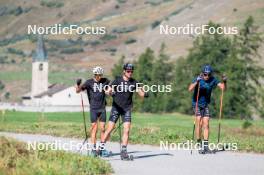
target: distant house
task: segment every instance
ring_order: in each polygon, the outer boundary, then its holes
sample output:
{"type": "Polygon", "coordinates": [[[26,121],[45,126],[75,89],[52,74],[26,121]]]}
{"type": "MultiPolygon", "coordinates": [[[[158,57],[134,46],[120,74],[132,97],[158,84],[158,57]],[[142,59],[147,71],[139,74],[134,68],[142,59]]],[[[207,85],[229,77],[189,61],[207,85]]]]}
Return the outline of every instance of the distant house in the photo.
{"type": "MultiPolygon", "coordinates": [[[[76,93],[74,86],[68,86],[61,84],[56,83],[49,85],[48,80],[48,61],[47,54],[43,40],[42,36],[39,36],[38,39],[37,47],[35,55],[33,56],[32,67],[32,75],[31,92],[28,93],[22,96],[22,102],[24,105],[35,106],[80,106],[81,102],[81,95],[76,93]]],[[[83,99],[85,105],[88,105],[88,99],[86,93],[82,92],[83,99]]]]}

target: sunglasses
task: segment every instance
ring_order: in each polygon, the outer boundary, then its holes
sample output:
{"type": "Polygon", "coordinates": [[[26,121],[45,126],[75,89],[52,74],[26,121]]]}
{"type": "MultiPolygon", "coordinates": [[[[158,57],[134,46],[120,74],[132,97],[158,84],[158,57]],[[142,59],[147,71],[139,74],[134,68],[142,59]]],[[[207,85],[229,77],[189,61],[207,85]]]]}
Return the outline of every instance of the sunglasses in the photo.
{"type": "Polygon", "coordinates": [[[208,77],[206,76],[210,76],[211,75],[207,73],[203,73],[203,76],[208,77]]]}
{"type": "Polygon", "coordinates": [[[129,70],[127,70],[126,73],[133,73],[133,71],[129,70]]]}

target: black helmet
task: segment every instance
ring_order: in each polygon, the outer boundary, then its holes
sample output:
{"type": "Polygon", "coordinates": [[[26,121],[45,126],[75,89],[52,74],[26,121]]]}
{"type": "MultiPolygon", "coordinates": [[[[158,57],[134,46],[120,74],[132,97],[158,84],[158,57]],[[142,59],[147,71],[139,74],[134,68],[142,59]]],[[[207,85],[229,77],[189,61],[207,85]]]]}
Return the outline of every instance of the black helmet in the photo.
{"type": "Polygon", "coordinates": [[[123,70],[134,70],[134,65],[130,63],[127,63],[123,65],[123,70]]]}

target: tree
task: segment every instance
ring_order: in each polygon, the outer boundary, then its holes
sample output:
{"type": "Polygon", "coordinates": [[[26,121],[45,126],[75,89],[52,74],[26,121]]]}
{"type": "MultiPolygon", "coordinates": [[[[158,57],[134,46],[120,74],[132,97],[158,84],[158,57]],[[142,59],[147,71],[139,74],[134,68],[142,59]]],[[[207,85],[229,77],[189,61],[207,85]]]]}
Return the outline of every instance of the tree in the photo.
{"type": "Polygon", "coordinates": [[[125,56],[122,56],[116,64],[114,64],[114,66],[111,71],[112,73],[112,77],[115,78],[115,77],[120,76],[123,70],[124,60],[125,60],[125,56]]]}
{"type": "MultiPolygon", "coordinates": [[[[153,80],[152,78],[152,74],[155,57],[154,55],[154,51],[149,48],[147,48],[144,53],[139,56],[138,61],[137,59],[134,63],[135,65],[134,77],[137,81],[144,84],[145,85],[151,85],[153,80]]],[[[137,98],[134,98],[134,109],[142,112],[146,111],[150,111],[152,107],[150,101],[150,99],[147,99],[143,101],[137,98]]],[[[150,98],[152,98],[151,96],[150,98]]]]}
{"type": "Polygon", "coordinates": [[[147,48],[144,53],[139,56],[138,60],[134,62],[136,68],[134,74],[135,79],[142,83],[148,83],[152,82],[152,71],[155,58],[154,53],[154,51],[149,48],[147,48]]]}
{"type": "Polygon", "coordinates": [[[0,80],[0,91],[4,89],[5,87],[4,83],[0,80]]]}
{"type": "Polygon", "coordinates": [[[263,114],[264,92],[263,86],[261,86],[261,81],[263,81],[264,73],[264,69],[258,63],[260,56],[258,52],[260,47],[263,40],[258,32],[258,27],[254,24],[254,20],[251,15],[246,21],[238,36],[234,40],[234,44],[238,53],[238,58],[241,63],[242,61],[241,71],[243,71],[244,77],[243,75],[244,80],[243,89],[243,95],[244,93],[246,103],[245,106],[249,112],[243,116],[247,118],[253,113],[263,114]]]}
{"type": "Polygon", "coordinates": [[[173,111],[171,103],[172,104],[173,104],[172,100],[175,99],[171,96],[170,92],[166,92],[165,86],[170,85],[172,84],[174,77],[174,63],[171,62],[169,56],[165,54],[165,46],[164,42],[161,46],[159,53],[158,59],[155,60],[155,65],[154,63],[152,74],[153,84],[159,85],[160,86],[160,90],[165,92],[153,92],[153,100],[151,100],[152,106],[152,108],[150,112],[164,112],[173,111]]]}
{"type": "MultiPolygon", "coordinates": [[[[257,33],[253,24],[253,19],[250,17],[246,22],[243,29],[241,30],[240,34],[232,39],[222,34],[207,34],[200,36],[194,41],[194,45],[185,59],[181,59],[177,62],[176,69],[176,75],[175,80],[176,84],[175,89],[178,99],[176,109],[177,111],[185,113],[191,113],[190,106],[191,94],[187,92],[187,87],[191,80],[201,72],[202,65],[209,64],[214,68],[215,76],[219,79],[221,78],[221,74],[225,73],[228,77],[228,89],[225,93],[224,100],[224,107],[223,112],[226,117],[241,117],[243,118],[252,116],[252,108],[259,112],[261,112],[254,108],[263,109],[258,106],[262,104],[260,96],[262,91],[260,81],[263,76],[264,70],[259,66],[257,66],[256,58],[258,55],[258,51],[261,41],[259,34],[257,33]]],[[[220,91],[218,90],[213,92],[210,110],[215,117],[219,110],[219,103],[220,91]]],[[[220,25],[210,22],[209,27],[217,27],[220,25]]]]}
{"type": "Polygon", "coordinates": [[[9,93],[11,92],[6,92],[4,95],[5,99],[9,99],[11,94],[9,93]]]}
{"type": "MultiPolygon", "coordinates": [[[[154,51],[149,48],[146,49],[144,53],[140,55],[139,59],[135,63],[135,71],[134,78],[145,85],[160,85],[159,91],[166,91],[165,86],[171,84],[174,76],[173,72],[174,70],[174,64],[169,60],[169,56],[165,54],[165,44],[162,44],[159,53],[158,58],[155,58],[154,51]]],[[[150,97],[142,102],[142,101],[135,97],[135,109],[144,112],[166,112],[169,110],[171,111],[172,109],[170,101],[173,99],[169,93],[163,92],[149,92],[150,97]]]]}

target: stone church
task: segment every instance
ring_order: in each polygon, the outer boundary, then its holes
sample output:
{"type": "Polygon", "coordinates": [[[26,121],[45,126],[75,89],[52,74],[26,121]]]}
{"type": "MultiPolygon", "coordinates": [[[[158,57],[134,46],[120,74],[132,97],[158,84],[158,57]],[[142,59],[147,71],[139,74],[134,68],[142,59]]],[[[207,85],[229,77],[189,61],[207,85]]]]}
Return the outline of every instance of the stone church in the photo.
{"type": "MultiPolygon", "coordinates": [[[[75,92],[74,81],[72,86],[68,86],[59,83],[51,84],[48,83],[48,79],[49,67],[48,58],[44,43],[43,38],[40,34],[37,42],[37,46],[35,54],[33,55],[32,66],[32,75],[31,88],[31,92],[28,93],[22,96],[22,104],[29,106],[81,106],[81,95],[75,92]]],[[[82,94],[85,105],[88,105],[88,100],[87,95],[84,91],[82,94]]]]}

